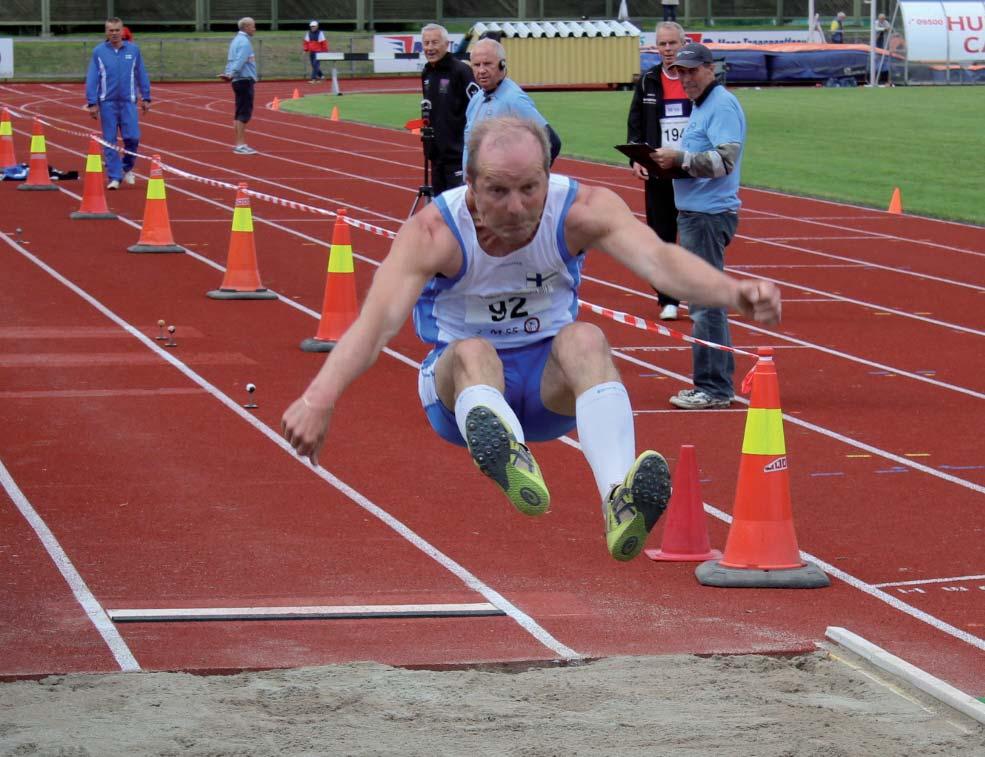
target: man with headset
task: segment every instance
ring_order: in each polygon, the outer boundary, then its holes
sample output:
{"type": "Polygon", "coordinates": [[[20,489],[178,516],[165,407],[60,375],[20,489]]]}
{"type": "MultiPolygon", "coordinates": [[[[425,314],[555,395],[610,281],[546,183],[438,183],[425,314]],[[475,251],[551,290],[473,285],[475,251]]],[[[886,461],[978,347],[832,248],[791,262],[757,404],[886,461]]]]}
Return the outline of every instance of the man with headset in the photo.
{"type": "Polygon", "coordinates": [[[502,43],[487,37],[477,41],[470,50],[470,60],[477,90],[470,99],[466,112],[466,123],[464,135],[463,168],[467,165],[469,136],[472,129],[481,121],[489,118],[509,116],[529,120],[546,129],[550,143],[550,158],[552,165],[560,151],[561,140],[537,109],[530,97],[507,75],[506,53],[502,43]]]}

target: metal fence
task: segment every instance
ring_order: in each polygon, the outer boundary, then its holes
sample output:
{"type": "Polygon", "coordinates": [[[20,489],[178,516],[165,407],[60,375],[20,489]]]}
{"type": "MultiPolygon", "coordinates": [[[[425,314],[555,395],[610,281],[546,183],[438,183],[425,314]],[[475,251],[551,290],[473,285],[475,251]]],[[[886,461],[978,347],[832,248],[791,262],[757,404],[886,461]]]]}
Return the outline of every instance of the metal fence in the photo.
{"type": "MultiPolygon", "coordinates": [[[[230,28],[241,16],[253,16],[260,29],[304,28],[310,19],[319,19],[325,27],[339,27],[362,31],[405,24],[413,26],[431,21],[468,23],[472,20],[614,18],[619,11],[619,0],[336,0],[330,4],[320,0],[170,0],[164,3],[147,0],[4,0],[0,5],[0,26],[19,33],[46,36],[101,28],[104,18],[118,16],[134,31],[144,28],[165,29],[169,27],[205,31],[230,28]]],[[[794,20],[807,20],[808,0],[681,0],[677,16],[685,25],[698,22],[712,24],[717,20],[754,20],[781,24],[794,20]]],[[[818,0],[817,9],[826,18],[843,9],[853,25],[869,14],[862,0],[818,0]]],[[[629,12],[633,19],[662,18],[661,0],[629,0],[629,12]]],[[[886,6],[891,0],[876,0],[886,6]]]]}

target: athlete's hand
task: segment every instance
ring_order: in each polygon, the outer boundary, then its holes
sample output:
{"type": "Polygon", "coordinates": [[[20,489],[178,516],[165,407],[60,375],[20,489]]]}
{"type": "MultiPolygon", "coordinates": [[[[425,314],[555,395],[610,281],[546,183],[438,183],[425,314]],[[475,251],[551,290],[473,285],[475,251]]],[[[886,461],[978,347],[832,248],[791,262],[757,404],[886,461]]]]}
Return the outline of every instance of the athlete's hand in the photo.
{"type": "Polygon", "coordinates": [[[283,415],[281,424],[283,435],[300,457],[307,457],[314,466],[318,466],[318,456],[324,443],[333,411],[333,407],[318,407],[312,404],[303,396],[289,406],[283,415]]]}
{"type": "Polygon", "coordinates": [[[634,174],[637,178],[641,180],[645,180],[649,178],[649,172],[645,167],[638,163],[634,162],[632,165],[632,169],[634,174]]]}
{"type": "Polygon", "coordinates": [[[769,324],[774,324],[780,322],[782,307],[780,291],[771,281],[743,280],[738,282],[738,295],[737,308],[745,315],[757,321],[769,324]]]}
{"type": "Polygon", "coordinates": [[[98,106],[94,105],[88,105],[87,108],[91,118],[95,120],[98,119],[98,106]]]}

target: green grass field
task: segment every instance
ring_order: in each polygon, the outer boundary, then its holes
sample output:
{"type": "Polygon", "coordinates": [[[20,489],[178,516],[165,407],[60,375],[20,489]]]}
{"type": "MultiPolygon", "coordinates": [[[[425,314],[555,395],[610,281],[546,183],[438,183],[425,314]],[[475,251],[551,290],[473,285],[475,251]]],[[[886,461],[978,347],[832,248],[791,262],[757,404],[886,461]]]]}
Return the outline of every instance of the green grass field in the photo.
{"type": "MultiPolygon", "coordinates": [[[[886,209],[894,187],[900,187],[905,212],[985,224],[985,196],[980,162],[982,95],[980,87],[952,87],[842,88],[796,88],[734,89],[748,117],[748,140],[742,168],[742,184],[838,200],[886,209]]],[[[623,157],[611,147],[625,141],[625,119],[631,97],[629,92],[534,92],[533,97],[539,109],[563,138],[563,154],[621,165],[623,157]]],[[[312,96],[284,102],[282,108],[327,116],[338,105],[342,119],[401,128],[407,120],[419,117],[420,95],[378,95],[312,96]]]]}

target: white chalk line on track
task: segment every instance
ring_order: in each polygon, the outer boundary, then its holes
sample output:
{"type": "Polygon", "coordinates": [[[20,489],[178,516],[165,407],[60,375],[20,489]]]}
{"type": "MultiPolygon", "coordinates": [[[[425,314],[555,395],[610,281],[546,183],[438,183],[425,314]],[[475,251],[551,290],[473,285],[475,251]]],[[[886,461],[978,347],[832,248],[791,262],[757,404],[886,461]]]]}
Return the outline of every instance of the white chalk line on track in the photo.
{"type": "MultiPolygon", "coordinates": [[[[964,330],[976,334],[981,334],[985,333],[967,329],[966,327],[949,324],[909,312],[896,310],[888,310],[878,305],[848,298],[844,298],[838,295],[797,285],[777,279],[772,278],[767,279],[775,283],[819,295],[826,296],[836,300],[841,300],[865,307],[872,308],[882,312],[892,312],[897,315],[939,325],[952,330],[964,330]]],[[[906,371],[895,369],[891,367],[858,358],[859,362],[884,370],[892,371],[902,376],[926,383],[960,392],[969,396],[980,398],[985,398],[984,394],[969,389],[961,388],[952,386],[928,377],[906,371]]],[[[819,349],[830,354],[849,359],[857,359],[849,356],[845,353],[824,348],[816,347],[819,349]]],[[[394,217],[363,209],[366,212],[374,214],[395,222],[402,222],[402,220],[394,217]]],[[[771,332],[758,328],[754,329],[765,334],[769,334],[781,339],[789,339],[789,337],[771,332]]],[[[751,324],[746,324],[741,321],[731,321],[735,325],[746,328],[752,328],[751,324]]],[[[609,282],[585,276],[585,280],[592,280],[598,283],[609,286],[609,282]]],[[[751,275],[739,269],[728,269],[735,273],[740,273],[744,275],[751,275]]],[[[640,296],[640,293],[631,289],[619,287],[625,291],[634,293],[640,296]]],[[[62,149],[79,154],[78,152],[62,145],[62,149]]],[[[278,228],[293,233],[289,230],[279,226],[272,224],[278,228]]],[[[208,167],[216,167],[210,164],[198,162],[208,167]]],[[[810,343],[794,340],[800,343],[806,345],[810,343]]],[[[184,192],[192,196],[196,196],[194,193],[184,192]]],[[[301,194],[310,195],[310,193],[300,192],[301,194]]],[[[355,256],[365,260],[370,260],[359,256],[355,256]]],[[[408,192],[413,191],[407,187],[408,192]]],[[[863,262],[863,265],[868,265],[868,263],[863,262]]],[[[651,295],[650,299],[654,299],[651,295]]]]}
{"type": "MultiPolygon", "coordinates": [[[[920,374],[896,368],[814,343],[771,330],[750,322],[729,319],[730,325],[779,340],[821,352],[835,357],[899,375],[917,381],[979,399],[985,399],[985,394],[969,388],[948,383],[920,374]]],[[[583,275],[583,279],[607,287],[642,297],[657,298],[650,294],[594,277],[583,275]]],[[[743,270],[732,271],[741,274],[743,270]]],[[[833,298],[828,298],[832,302],[837,301],[833,298]]],[[[690,383],[689,379],[684,383],[690,383]]]]}
{"type": "MultiPolygon", "coordinates": [[[[985,393],[940,381],[937,379],[866,359],[783,334],[743,321],[729,319],[731,325],[819,351],[852,362],[856,362],[946,390],[956,392],[979,399],[985,399],[985,393]]],[[[777,279],[755,276],[780,284],[830,298],[835,301],[839,300],[885,312],[889,312],[875,304],[854,300],[818,290],[787,283],[777,279]]],[[[653,300],[656,296],[583,274],[584,280],[653,300]]],[[[261,216],[255,216],[255,220],[319,245],[324,245],[324,241],[265,219],[261,216]]],[[[953,330],[967,330],[966,327],[950,324],[903,311],[890,311],[899,315],[935,324],[953,330]]],[[[172,187],[175,191],[232,212],[229,206],[180,187],[172,187]]],[[[376,260],[353,253],[354,258],[379,266],[376,260]]],[[[60,144],[61,149],[82,156],[81,152],[60,144]]],[[[742,270],[727,268],[735,274],[751,275],[742,270]]],[[[395,217],[376,213],[393,222],[401,222],[395,217]]],[[[971,332],[981,335],[985,332],[971,332]]],[[[217,268],[223,269],[216,263],[217,268]]]]}
{"type": "MultiPolygon", "coordinates": [[[[785,420],[805,427],[851,445],[858,447],[878,456],[884,457],[905,466],[908,466],[943,479],[972,489],[980,493],[985,493],[985,488],[981,487],[948,474],[944,474],[931,468],[914,463],[908,459],[899,457],[887,452],[848,438],[836,433],[799,420],[799,419],[788,416],[784,416],[785,420]]],[[[684,383],[689,383],[689,379],[679,374],[664,370],[650,364],[617,353],[617,356],[635,362],[663,374],[680,380],[684,383]]],[[[890,595],[880,596],[885,593],[874,590],[865,592],[882,599],[898,609],[906,608],[911,606],[906,605],[890,595]]],[[[929,622],[936,627],[938,627],[933,621],[943,622],[938,620],[927,614],[923,613],[915,608],[911,608],[914,612],[909,614],[918,613],[913,617],[918,617],[926,622],[929,622]]],[[[832,566],[832,574],[840,578],[848,575],[837,569],[832,566]]],[[[858,584],[858,588],[867,587],[872,588],[868,585],[849,576],[858,584]]],[[[407,358],[402,361],[410,365],[417,365],[416,361],[407,358]]],[[[221,270],[222,267],[206,259],[208,264],[221,270]]],[[[577,443],[565,438],[564,442],[577,447],[577,443]]],[[[306,309],[304,310],[314,317],[319,317],[314,312],[306,309]]],[[[292,305],[296,304],[288,300],[282,300],[285,302],[292,305]]],[[[763,329],[756,329],[764,333],[770,333],[763,329]]],[[[720,513],[726,520],[728,517],[725,513],[720,513]]],[[[292,230],[285,230],[291,233],[298,234],[292,230]]],[[[371,261],[375,265],[379,265],[375,261],[371,261]]],[[[805,342],[804,345],[809,346],[813,346],[805,342]]],[[[781,334],[776,336],[783,338],[781,334]]],[[[960,629],[954,629],[961,633],[960,629]]],[[[974,640],[978,637],[970,637],[974,640]]],[[[947,624],[942,625],[949,627],[947,624]]],[[[63,189],[66,193],[70,193],[63,189]]]]}
{"type": "MultiPolygon", "coordinates": [[[[0,239],[71,291],[201,388],[284,451],[291,458],[311,471],[383,523],[460,580],[470,589],[480,594],[490,603],[501,610],[536,640],[556,654],[565,659],[579,659],[581,655],[557,640],[532,618],[460,564],[443,553],[396,518],[322,467],[315,467],[295,454],[289,443],[278,433],[263,423],[199,374],[89,294],[1,231],[0,239]]],[[[90,593],[89,606],[84,605],[88,614],[93,603],[91,619],[100,629],[97,619],[99,615],[109,623],[107,614],[90,593]]],[[[123,667],[132,663],[124,659],[121,669],[137,669],[123,667]]],[[[59,547],[64,563],[71,564],[59,547]]],[[[292,305],[292,301],[279,297],[280,301],[292,305]]],[[[305,311],[316,318],[321,317],[310,311],[305,311]]],[[[135,667],[137,662],[129,655],[135,667]]],[[[0,473],[6,474],[5,467],[0,473]]]]}
{"type": "MultiPolygon", "coordinates": [[[[801,557],[816,563],[831,575],[836,577],[855,588],[887,604],[897,610],[931,626],[935,629],[977,648],[985,649],[985,641],[907,603],[845,572],[810,553],[801,551],[801,557]]],[[[985,495],[985,487],[973,483],[914,462],[907,458],[879,449],[787,414],[782,415],[785,422],[794,424],[878,456],[883,457],[900,465],[907,466],[985,495]]],[[[224,395],[216,389],[217,397],[288,451],[294,453],[284,440],[266,426],[260,423],[251,415],[242,411],[239,405],[224,395]]],[[[662,368],[629,355],[614,351],[615,356],[626,361],[649,369],[657,373],[689,383],[689,379],[685,376],[662,368]]],[[[337,478],[325,478],[331,484],[345,493],[363,507],[365,502],[373,508],[377,507],[353,490],[336,484],[337,478]]],[[[154,348],[156,352],[163,354],[175,366],[184,365],[170,354],[162,350],[148,338],[134,330],[135,334],[139,335],[142,341],[154,348]]],[[[726,523],[731,523],[732,516],[705,502],[705,511],[726,523]]],[[[280,298],[280,301],[316,319],[321,318],[318,313],[288,299],[280,298]]],[[[399,359],[412,368],[419,368],[419,362],[388,349],[386,353],[399,359]]],[[[558,441],[580,450],[580,444],[566,435],[558,441]]],[[[217,269],[224,270],[223,267],[194,253],[188,253],[217,269]]],[[[492,603],[504,610],[509,615],[513,616],[505,607],[501,607],[490,595],[482,594],[492,603]]],[[[197,376],[191,369],[178,369],[190,377],[197,376]]],[[[129,219],[124,219],[127,224],[137,228],[138,224],[129,219]]],[[[79,199],[80,197],[60,187],[64,193],[79,199]]],[[[736,400],[744,404],[748,404],[748,400],[737,396],[736,400]]],[[[214,393],[206,383],[200,383],[210,393],[214,393]]],[[[370,509],[373,514],[386,522],[385,518],[370,509]]],[[[381,510],[382,515],[391,517],[381,510]]],[[[460,574],[449,568],[456,575],[460,574]]],[[[466,580],[466,585],[473,587],[466,580]]],[[[572,652],[573,656],[578,657],[576,653],[572,652]]],[[[550,644],[544,644],[550,648],[550,644]]],[[[323,470],[319,468],[316,472],[323,470]]]]}
{"type": "Polygon", "coordinates": [[[969,575],[953,577],[938,578],[895,582],[891,582],[872,584],[878,588],[908,586],[917,586],[930,584],[953,583],[980,580],[985,580],[985,574],[979,575],[969,575]]]}
{"type": "MultiPolygon", "coordinates": [[[[967,283],[915,272],[858,259],[841,256],[801,247],[789,246],[760,237],[751,237],[744,235],[735,235],[741,239],[768,244],[772,243],[791,250],[807,254],[829,257],[843,261],[856,263],[863,266],[885,270],[904,275],[936,281],[985,291],[985,288],[975,286],[967,283]]],[[[861,230],[862,234],[868,234],[868,238],[878,238],[895,240],[922,245],[926,245],[959,253],[985,256],[985,253],[978,252],[925,240],[914,240],[880,232],[861,230]]],[[[857,234],[860,230],[805,219],[800,217],[788,216],[770,211],[748,209],[746,212],[757,213],[780,220],[789,221],[803,220],[807,222],[839,229],[843,231],[853,231],[857,234]]],[[[282,136],[268,134],[267,137],[299,144],[306,145],[308,149],[330,149],[336,152],[353,156],[370,158],[376,160],[383,160],[367,154],[334,148],[324,148],[282,136]]],[[[342,136],[348,139],[371,142],[375,145],[379,145],[379,140],[375,138],[363,137],[359,135],[346,134],[342,136]]],[[[290,128],[299,128],[312,131],[316,133],[323,133],[323,131],[314,126],[292,122],[290,128]]],[[[594,183],[610,186],[618,186],[624,189],[639,191],[624,185],[618,184],[598,179],[587,179],[594,183]]],[[[372,125],[365,125],[368,129],[384,131],[385,135],[393,136],[395,130],[385,128],[372,125]]],[[[410,168],[410,164],[397,161],[385,161],[395,165],[410,168]]],[[[174,116],[199,124],[202,120],[181,116],[174,116]]],[[[185,102],[173,101],[177,105],[187,107],[185,102]]],[[[375,182],[379,180],[364,178],[361,180],[375,182]]],[[[214,140],[206,140],[218,144],[225,144],[214,140]]],[[[955,224],[972,228],[976,227],[962,224],[955,224]]],[[[52,86],[56,91],[66,91],[52,86]]],[[[165,128],[158,124],[151,124],[160,128],[165,128]]],[[[412,192],[417,190],[407,188],[407,191],[412,192]]],[[[348,174],[348,178],[359,178],[348,174]]],[[[575,174],[575,178],[586,179],[575,174]]],[[[394,186],[384,182],[380,182],[387,186],[394,186]]],[[[576,161],[589,164],[588,161],[576,161]]],[[[290,161],[289,157],[282,159],[290,161]]]]}
{"type": "MultiPolygon", "coordinates": [[[[900,274],[973,289],[985,292],[985,288],[962,282],[885,265],[869,261],[841,256],[796,246],[773,242],[765,238],[742,235],[735,235],[741,239],[766,244],[770,244],[801,253],[826,257],[871,268],[881,269],[900,274]]],[[[871,238],[879,238],[890,239],[932,246],[937,248],[974,255],[985,254],[932,242],[920,240],[915,240],[877,232],[868,232],[862,229],[862,233],[868,233],[871,238]]],[[[376,158],[368,154],[333,148],[325,148],[278,135],[266,135],[270,138],[304,145],[309,149],[330,149],[336,152],[352,156],[376,158]]],[[[335,172],[342,173],[348,178],[366,181],[372,183],[380,183],[392,188],[404,189],[408,192],[415,192],[415,189],[398,187],[390,183],[342,172],[335,172]]],[[[788,221],[803,220],[798,217],[786,216],[768,211],[760,211],[751,210],[747,212],[756,212],[788,221]]],[[[377,139],[362,137],[345,133],[344,138],[371,142],[375,144],[379,143],[377,139]]],[[[290,128],[301,128],[319,133],[324,131],[311,126],[292,123],[290,128]]],[[[269,181],[270,184],[289,191],[294,191],[309,196],[316,196],[311,194],[269,181]]],[[[290,162],[312,167],[310,164],[281,156],[275,156],[281,159],[290,162]]],[[[369,125],[369,129],[382,129],[386,134],[393,135],[394,130],[369,125]]],[[[590,179],[593,183],[610,186],[614,183],[598,179],[590,179]]],[[[197,124],[201,123],[201,119],[178,116],[174,116],[197,124]]],[[[410,168],[410,164],[397,161],[384,161],[395,165],[410,168]]],[[[201,140],[216,144],[226,144],[222,142],[202,137],[201,140]]],[[[859,229],[850,229],[840,226],[835,226],[838,230],[859,232],[859,229]]],[[[334,170],[315,165],[317,170],[334,170]]],[[[166,152],[169,156],[184,157],[171,152],[166,152]]],[[[154,127],[164,129],[161,124],[149,124],[154,127]]],[[[50,88],[60,91],[64,90],[51,86],[50,88]]],[[[574,177],[585,181],[584,177],[574,177]]],[[[627,189],[624,185],[614,185],[627,189]]],[[[829,225],[818,222],[814,222],[820,225],[829,225]]],[[[177,103],[183,106],[185,103],[177,103]]],[[[60,119],[64,123],[65,119],[60,119]]]]}
{"type": "MultiPolygon", "coordinates": [[[[130,649],[63,549],[54,535],[11,476],[8,470],[0,459],[0,482],[21,514],[30,526],[67,584],[71,592],[106,645],[122,671],[133,672],[142,670],[130,649]]],[[[10,239],[0,231],[0,235],[9,245],[10,239]]]]}

